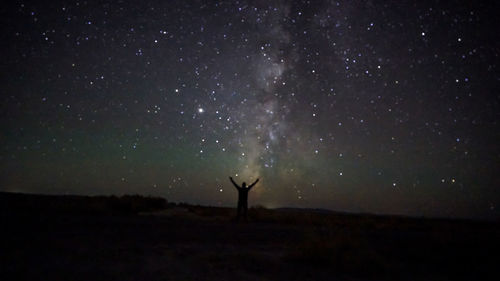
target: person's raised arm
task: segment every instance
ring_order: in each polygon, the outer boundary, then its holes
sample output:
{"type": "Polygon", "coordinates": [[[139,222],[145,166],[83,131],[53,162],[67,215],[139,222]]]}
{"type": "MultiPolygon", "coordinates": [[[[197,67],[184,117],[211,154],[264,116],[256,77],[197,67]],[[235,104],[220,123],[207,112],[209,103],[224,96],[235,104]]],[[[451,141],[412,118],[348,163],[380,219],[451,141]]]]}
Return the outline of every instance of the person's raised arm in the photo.
{"type": "Polygon", "coordinates": [[[253,187],[259,180],[258,178],[257,180],[248,187],[249,189],[253,187]]]}
{"type": "Polygon", "coordinates": [[[237,189],[241,188],[235,183],[235,182],[232,177],[229,177],[230,180],[237,189]]]}

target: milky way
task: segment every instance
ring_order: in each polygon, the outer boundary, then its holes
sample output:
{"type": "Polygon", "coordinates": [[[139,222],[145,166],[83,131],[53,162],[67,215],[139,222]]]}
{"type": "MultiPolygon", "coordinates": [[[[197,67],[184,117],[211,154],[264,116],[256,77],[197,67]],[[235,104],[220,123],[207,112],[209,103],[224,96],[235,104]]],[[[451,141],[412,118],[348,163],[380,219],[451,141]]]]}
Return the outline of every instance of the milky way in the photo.
{"type": "Polygon", "coordinates": [[[250,204],[271,207],[291,206],[349,211],[432,216],[493,218],[499,215],[500,192],[497,173],[499,160],[499,44],[495,12],[497,8],[478,3],[465,5],[432,1],[395,1],[378,3],[367,1],[111,1],[52,1],[28,3],[17,2],[5,7],[2,22],[1,128],[0,149],[1,169],[0,190],[58,194],[116,194],[135,193],[165,197],[171,201],[232,207],[237,196],[228,179],[231,175],[238,182],[262,179],[250,195],[250,204]]]}

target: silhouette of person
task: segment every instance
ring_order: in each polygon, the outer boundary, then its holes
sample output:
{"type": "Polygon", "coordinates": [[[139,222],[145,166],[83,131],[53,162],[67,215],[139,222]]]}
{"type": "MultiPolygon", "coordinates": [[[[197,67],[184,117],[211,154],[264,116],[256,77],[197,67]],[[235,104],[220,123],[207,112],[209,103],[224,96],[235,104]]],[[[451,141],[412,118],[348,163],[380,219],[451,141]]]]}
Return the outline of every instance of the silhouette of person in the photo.
{"type": "Polygon", "coordinates": [[[243,214],[244,219],[247,220],[248,200],[248,193],[253,186],[260,180],[258,179],[253,183],[247,187],[245,182],[242,183],[241,187],[237,184],[235,182],[232,177],[229,177],[230,181],[231,181],[238,191],[238,196],[237,215],[236,220],[240,220],[239,219],[243,214]]]}

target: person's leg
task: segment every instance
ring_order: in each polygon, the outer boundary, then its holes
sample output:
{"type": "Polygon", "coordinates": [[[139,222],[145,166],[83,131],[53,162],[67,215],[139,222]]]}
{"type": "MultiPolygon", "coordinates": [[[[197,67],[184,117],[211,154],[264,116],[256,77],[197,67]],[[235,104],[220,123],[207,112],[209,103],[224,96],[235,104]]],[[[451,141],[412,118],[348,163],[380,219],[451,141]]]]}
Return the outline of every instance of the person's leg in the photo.
{"type": "Polygon", "coordinates": [[[242,210],[242,204],[240,203],[238,203],[237,209],[237,213],[236,220],[239,220],[242,210]]]}
{"type": "Polygon", "coordinates": [[[247,216],[248,206],[246,202],[243,207],[244,217],[245,221],[247,220],[247,216]]]}

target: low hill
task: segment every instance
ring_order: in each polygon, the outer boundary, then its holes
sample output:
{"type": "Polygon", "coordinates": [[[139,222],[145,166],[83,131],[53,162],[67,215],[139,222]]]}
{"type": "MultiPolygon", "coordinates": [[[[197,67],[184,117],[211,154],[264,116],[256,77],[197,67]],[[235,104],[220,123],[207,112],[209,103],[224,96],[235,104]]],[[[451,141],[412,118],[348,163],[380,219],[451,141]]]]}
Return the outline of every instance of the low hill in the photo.
{"type": "Polygon", "coordinates": [[[152,211],[167,208],[167,203],[166,199],[157,197],[146,197],[138,195],[110,196],[90,196],[68,195],[46,195],[0,192],[0,212],[31,213],[57,213],[80,214],[134,214],[140,212],[152,211]]]}

